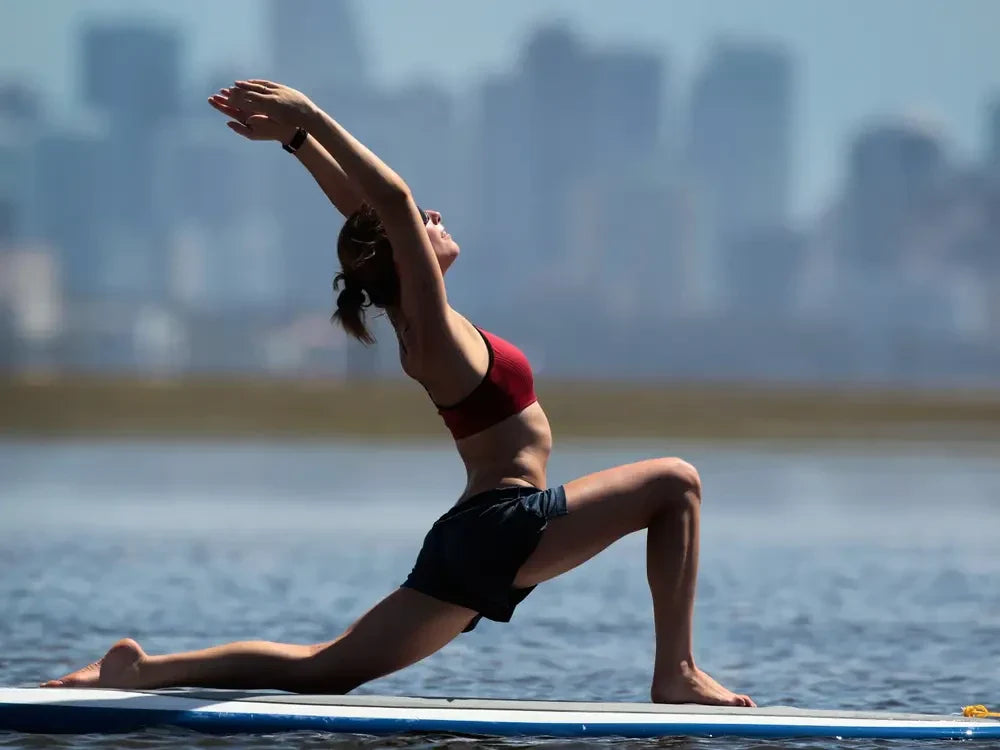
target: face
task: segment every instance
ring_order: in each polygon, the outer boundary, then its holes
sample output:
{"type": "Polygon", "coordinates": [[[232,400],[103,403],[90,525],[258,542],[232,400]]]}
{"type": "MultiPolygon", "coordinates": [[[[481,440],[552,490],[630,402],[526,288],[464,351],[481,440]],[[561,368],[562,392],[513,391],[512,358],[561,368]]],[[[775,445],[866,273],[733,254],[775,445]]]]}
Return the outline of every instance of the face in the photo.
{"type": "Polygon", "coordinates": [[[430,242],[443,273],[447,271],[459,255],[460,249],[458,245],[447,232],[443,223],[441,214],[436,211],[424,210],[425,226],[430,242]]]}

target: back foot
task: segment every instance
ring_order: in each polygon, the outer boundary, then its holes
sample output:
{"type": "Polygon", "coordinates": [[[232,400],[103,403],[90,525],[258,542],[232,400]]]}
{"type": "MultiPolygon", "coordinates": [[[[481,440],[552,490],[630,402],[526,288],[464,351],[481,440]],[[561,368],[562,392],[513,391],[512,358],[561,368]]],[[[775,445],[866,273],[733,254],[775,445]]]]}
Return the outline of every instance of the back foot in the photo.
{"type": "Polygon", "coordinates": [[[103,658],[83,668],[68,674],[58,679],[42,683],[41,687],[91,687],[126,688],[139,686],[138,674],[140,663],[146,658],[146,654],[138,643],[132,639],[122,639],[113,645],[103,658]]]}

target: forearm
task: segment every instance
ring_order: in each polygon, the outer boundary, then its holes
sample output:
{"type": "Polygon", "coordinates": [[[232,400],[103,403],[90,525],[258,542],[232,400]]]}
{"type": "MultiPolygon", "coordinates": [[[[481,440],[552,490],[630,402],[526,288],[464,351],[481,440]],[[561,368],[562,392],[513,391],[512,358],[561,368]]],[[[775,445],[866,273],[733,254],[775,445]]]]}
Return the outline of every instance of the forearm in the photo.
{"type": "Polygon", "coordinates": [[[404,180],[376,155],[353,136],[330,116],[318,108],[303,126],[341,167],[345,176],[349,175],[352,186],[359,190],[364,198],[377,209],[396,202],[401,197],[408,196],[409,190],[404,180]]]}
{"type": "Polygon", "coordinates": [[[341,166],[311,134],[296,152],[296,157],[306,168],[331,202],[343,216],[348,217],[358,209],[363,201],[363,197],[341,166]]]}

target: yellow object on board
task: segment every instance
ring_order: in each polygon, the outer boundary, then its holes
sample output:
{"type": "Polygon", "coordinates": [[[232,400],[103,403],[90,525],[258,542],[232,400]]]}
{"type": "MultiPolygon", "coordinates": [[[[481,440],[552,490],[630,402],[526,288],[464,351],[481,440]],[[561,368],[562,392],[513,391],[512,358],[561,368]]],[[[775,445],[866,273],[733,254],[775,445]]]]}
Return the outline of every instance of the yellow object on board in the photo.
{"type": "Polygon", "coordinates": [[[970,705],[963,708],[963,716],[973,718],[1000,718],[1000,712],[991,711],[984,705],[978,704],[980,705],[970,705]]]}

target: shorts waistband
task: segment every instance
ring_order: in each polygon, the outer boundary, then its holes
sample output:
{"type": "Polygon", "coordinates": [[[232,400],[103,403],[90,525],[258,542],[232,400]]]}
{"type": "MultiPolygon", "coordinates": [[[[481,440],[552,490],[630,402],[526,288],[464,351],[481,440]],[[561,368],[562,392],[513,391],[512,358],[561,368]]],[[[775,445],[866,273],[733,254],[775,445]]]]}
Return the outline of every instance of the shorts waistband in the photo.
{"type": "Polygon", "coordinates": [[[462,512],[481,505],[509,500],[535,494],[544,491],[534,486],[512,485],[499,487],[484,491],[470,497],[448,510],[440,520],[444,520],[462,512]]]}

